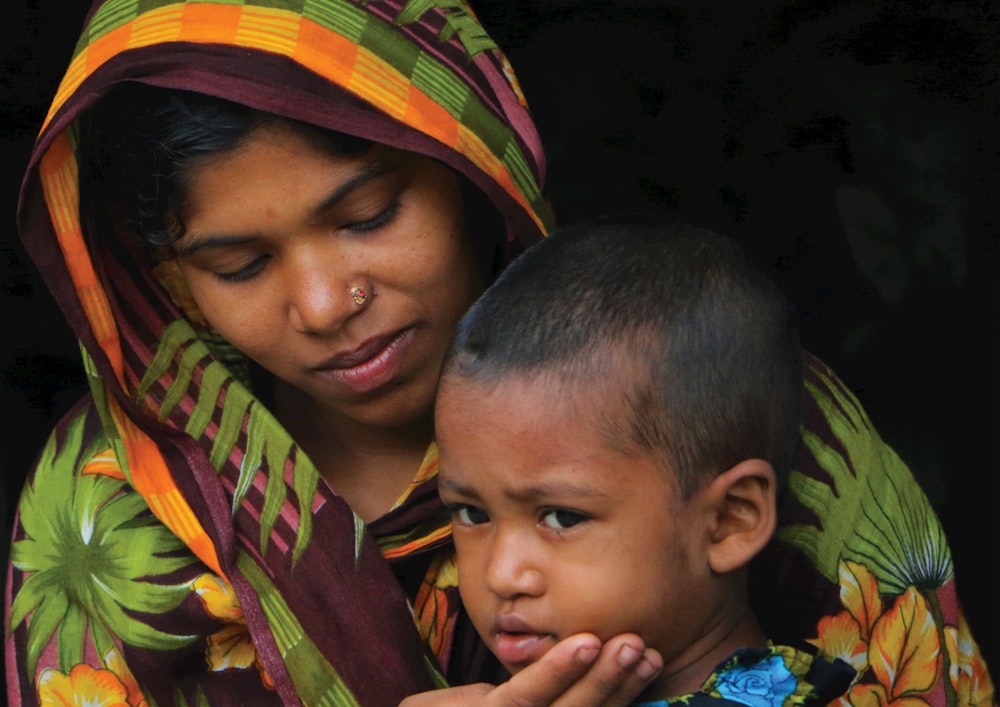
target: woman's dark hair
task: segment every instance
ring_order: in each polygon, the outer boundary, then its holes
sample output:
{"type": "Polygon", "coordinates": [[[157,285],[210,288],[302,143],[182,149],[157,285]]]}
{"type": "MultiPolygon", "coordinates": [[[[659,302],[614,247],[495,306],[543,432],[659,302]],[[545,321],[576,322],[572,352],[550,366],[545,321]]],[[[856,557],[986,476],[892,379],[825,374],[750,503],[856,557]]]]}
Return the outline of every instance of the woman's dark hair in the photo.
{"type": "Polygon", "coordinates": [[[322,129],[208,95],[132,83],[121,86],[100,101],[80,120],[80,175],[81,217],[84,223],[100,225],[111,219],[123,225],[154,260],[184,232],[182,209],[187,196],[189,170],[204,158],[235,148],[260,126],[280,122],[288,123],[320,148],[338,155],[360,155],[372,147],[371,141],[322,129]]]}
{"type": "MultiPolygon", "coordinates": [[[[253,131],[268,124],[285,123],[321,150],[340,156],[361,155],[373,147],[372,141],[267,113],[230,101],[199,93],[128,83],[101,99],[80,121],[80,189],[81,219],[91,233],[126,231],[153,262],[169,257],[169,246],[184,234],[183,207],[188,195],[188,178],[191,168],[203,159],[238,147],[253,131]]],[[[466,227],[479,252],[487,280],[492,280],[509,255],[498,251],[504,235],[504,219],[483,191],[461,176],[466,227]]]]}

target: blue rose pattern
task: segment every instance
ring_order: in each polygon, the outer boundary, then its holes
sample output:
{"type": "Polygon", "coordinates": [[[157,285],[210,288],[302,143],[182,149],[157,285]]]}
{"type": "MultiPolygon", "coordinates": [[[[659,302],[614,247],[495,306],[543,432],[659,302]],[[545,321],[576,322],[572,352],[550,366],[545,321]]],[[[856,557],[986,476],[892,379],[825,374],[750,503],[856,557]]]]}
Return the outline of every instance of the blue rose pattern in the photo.
{"type": "Polygon", "coordinates": [[[803,695],[795,701],[800,707],[828,705],[848,690],[856,673],[851,667],[839,659],[832,661],[787,647],[772,647],[768,649],[741,649],[729,659],[720,664],[698,692],[674,698],[634,703],[631,707],[707,707],[724,703],[728,705],[745,705],[749,707],[781,707],[789,697],[797,693],[803,695]]]}
{"type": "Polygon", "coordinates": [[[723,697],[753,707],[772,707],[780,704],[797,689],[797,679],[779,656],[775,655],[750,667],[737,666],[719,675],[715,687],[723,697]]]}

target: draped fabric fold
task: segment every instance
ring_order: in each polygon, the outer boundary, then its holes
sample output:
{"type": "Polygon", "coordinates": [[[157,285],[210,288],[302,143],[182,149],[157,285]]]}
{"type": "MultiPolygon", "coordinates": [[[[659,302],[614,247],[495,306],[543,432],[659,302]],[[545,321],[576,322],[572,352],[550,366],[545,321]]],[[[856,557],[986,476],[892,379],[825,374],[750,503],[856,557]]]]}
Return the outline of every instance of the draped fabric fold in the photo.
{"type": "Polygon", "coordinates": [[[77,152],[80,113],[125,81],[211,94],[276,114],[424,154],[448,164],[484,191],[505,218],[509,237],[539,238],[550,226],[541,190],[544,168],[539,140],[506,60],[464,5],[333,0],[190,1],[110,0],[96,3],[38,139],[23,187],[19,224],[25,245],[41,270],[80,341],[92,394],[57,427],[23,493],[12,549],[8,652],[13,664],[12,704],[83,697],[99,702],[113,695],[130,704],[395,704],[406,695],[443,684],[445,665],[452,680],[470,679],[467,666],[484,661],[475,651],[450,659],[458,603],[446,520],[435,492],[436,451],[432,446],[405,497],[370,529],[320,477],[314,465],[250,388],[235,353],[209,329],[169,267],[150,269],[123,233],[87,232],[81,224],[77,152]]]}
{"type": "MultiPolygon", "coordinates": [[[[11,547],[5,633],[9,705],[68,703],[147,705],[394,705],[405,696],[446,682],[493,680],[501,674],[459,609],[450,531],[436,494],[436,449],[431,445],[410,487],[391,512],[366,526],[319,476],[317,469],[250,386],[242,357],[209,328],[170,266],[150,268],[125,232],[94,232],[81,223],[78,148],[81,115],[120,85],[134,82],[205,93],[293,119],[427,155],[448,165],[485,193],[505,219],[511,254],[541,237],[553,226],[542,192],[545,168],[542,147],[510,65],[464,2],[406,0],[97,0],[38,138],[22,188],[18,222],[22,238],[80,343],[91,393],[55,427],[22,492],[11,547]]],[[[951,557],[940,523],[904,463],[881,440],[855,398],[824,364],[808,356],[803,442],[782,511],[778,538],[754,569],[754,603],[773,641],[846,659],[861,675],[846,699],[849,704],[994,704],[993,687],[959,604],[951,557]]]]}

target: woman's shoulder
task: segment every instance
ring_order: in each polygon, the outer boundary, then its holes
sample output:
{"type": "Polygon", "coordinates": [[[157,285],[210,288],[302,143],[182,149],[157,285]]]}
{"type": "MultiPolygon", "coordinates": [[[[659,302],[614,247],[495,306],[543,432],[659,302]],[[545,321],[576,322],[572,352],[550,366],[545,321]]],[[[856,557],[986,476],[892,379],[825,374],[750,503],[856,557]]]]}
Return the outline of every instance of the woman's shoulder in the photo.
{"type": "Polygon", "coordinates": [[[812,646],[852,664],[861,676],[852,694],[858,699],[906,693],[934,705],[990,704],[993,692],[990,676],[969,627],[957,592],[951,548],[938,515],[910,468],[881,437],[857,397],[826,364],[808,353],[804,360],[804,407],[801,423],[802,437],[788,485],[780,504],[776,541],[754,562],[751,601],[768,634],[783,643],[812,646]]]}

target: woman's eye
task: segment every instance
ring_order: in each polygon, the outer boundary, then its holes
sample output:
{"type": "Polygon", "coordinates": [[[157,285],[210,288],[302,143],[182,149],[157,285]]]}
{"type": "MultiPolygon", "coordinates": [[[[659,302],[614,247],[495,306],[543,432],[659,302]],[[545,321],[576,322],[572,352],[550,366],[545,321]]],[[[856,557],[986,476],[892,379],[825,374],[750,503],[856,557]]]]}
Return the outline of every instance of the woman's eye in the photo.
{"type": "Polygon", "coordinates": [[[585,515],[573,511],[562,509],[553,509],[544,513],[541,518],[541,524],[551,529],[558,530],[563,530],[568,529],[588,519],[585,515]]]}
{"type": "Polygon", "coordinates": [[[455,521],[463,525],[475,525],[484,523],[489,520],[489,516],[483,509],[466,504],[460,504],[452,507],[452,513],[455,521]]]}
{"type": "Polygon", "coordinates": [[[346,224],[343,229],[355,232],[364,233],[376,230],[392,222],[395,218],[399,210],[400,203],[397,197],[384,209],[372,218],[346,224]]]}
{"type": "Polygon", "coordinates": [[[215,276],[224,282],[229,283],[237,283],[249,280],[260,274],[264,269],[268,260],[267,256],[262,256],[255,259],[249,264],[238,270],[231,272],[216,272],[215,276]]]}

